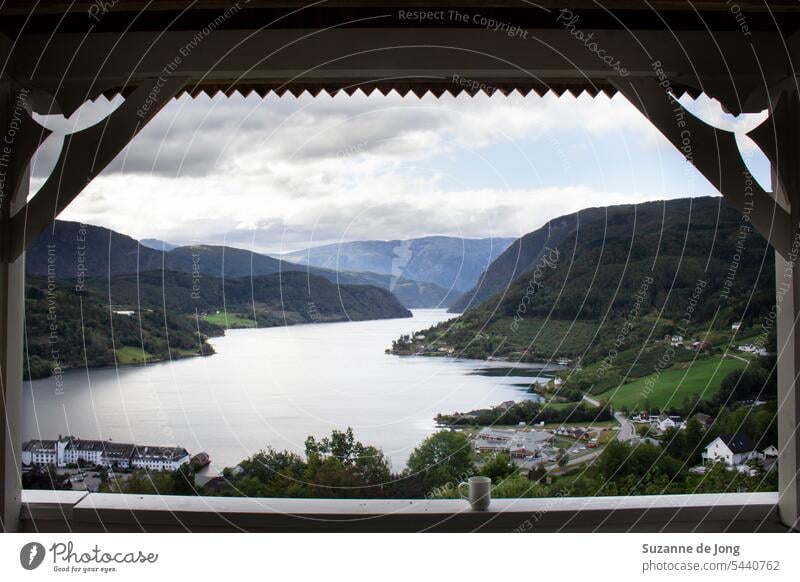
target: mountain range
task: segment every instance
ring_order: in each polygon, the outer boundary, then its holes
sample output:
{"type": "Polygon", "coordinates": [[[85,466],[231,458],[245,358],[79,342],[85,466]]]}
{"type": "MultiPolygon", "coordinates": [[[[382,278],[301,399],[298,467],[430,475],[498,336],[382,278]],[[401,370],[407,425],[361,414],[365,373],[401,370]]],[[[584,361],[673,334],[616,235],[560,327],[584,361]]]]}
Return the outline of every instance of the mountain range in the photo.
{"type": "Polygon", "coordinates": [[[340,271],[366,271],[390,276],[395,280],[406,279],[431,283],[448,290],[453,299],[475,286],[484,271],[514,242],[514,238],[490,238],[474,239],[440,236],[431,236],[416,239],[381,241],[357,241],[319,246],[280,255],[282,259],[300,264],[340,271]]]}
{"type": "Polygon", "coordinates": [[[131,237],[103,227],[67,221],[56,221],[52,227],[40,235],[26,254],[26,270],[29,275],[45,277],[49,274],[57,279],[84,277],[108,277],[158,270],[200,274],[227,280],[233,278],[268,275],[290,272],[303,272],[310,276],[321,277],[335,284],[370,285],[392,292],[406,308],[446,306],[450,292],[434,283],[378,273],[331,269],[303,265],[232,247],[211,245],[183,246],[164,251],[148,247],[131,237]]]}

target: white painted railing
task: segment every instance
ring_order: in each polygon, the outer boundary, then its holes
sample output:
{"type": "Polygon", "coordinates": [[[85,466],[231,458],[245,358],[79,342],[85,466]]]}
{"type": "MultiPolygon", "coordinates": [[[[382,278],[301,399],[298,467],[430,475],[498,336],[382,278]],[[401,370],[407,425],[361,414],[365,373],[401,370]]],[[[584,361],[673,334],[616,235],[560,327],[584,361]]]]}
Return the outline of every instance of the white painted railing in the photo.
{"type": "Polygon", "coordinates": [[[733,532],[786,531],[777,518],[778,493],[744,493],[580,498],[495,499],[486,512],[471,511],[465,502],[454,500],[376,500],[241,498],[88,493],[78,492],[24,491],[22,519],[24,531],[403,531],[486,531],[505,532],[524,531],[541,532],[564,531],[576,532],[607,531],[729,531],[733,532]]]}

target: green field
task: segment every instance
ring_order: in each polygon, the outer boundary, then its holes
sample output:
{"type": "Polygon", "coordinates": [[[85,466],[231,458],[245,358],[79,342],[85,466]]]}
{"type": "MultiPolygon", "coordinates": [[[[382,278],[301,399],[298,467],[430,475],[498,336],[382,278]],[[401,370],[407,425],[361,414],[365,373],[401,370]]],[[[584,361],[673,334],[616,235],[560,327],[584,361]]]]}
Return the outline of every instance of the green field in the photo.
{"type": "Polygon", "coordinates": [[[125,346],[115,350],[116,353],[117,363],[121,365],[138,364],[143,364],[152,360],[153,356],[140,348],[125,346]]]}
{"type": "Polygon", "coordinates": [[[742,368],[746,365],[744,361],[731,357],[716,356],[695,361],[677,364],[663,371],[655,378],[655,382],[651,384],[646,377],[603,393],[596,397],[599,401],[610,402],[617,409],[626,407],[633,411],[647,398],[652,406],[659,408],[672,405],[679,406],[685,397],[697,393],[704,399],[711,399],[717,392],[723,379],[731,372],[742,368]]]}
{"type": "Polygon", "coordinates": [[[220,313],[209,314],[204,317],[205,320],[210,323],[225,328],[233,329],[236,328],[253,328],[257,326],[253,319],[241,314],[220,312],[220,313]]]}

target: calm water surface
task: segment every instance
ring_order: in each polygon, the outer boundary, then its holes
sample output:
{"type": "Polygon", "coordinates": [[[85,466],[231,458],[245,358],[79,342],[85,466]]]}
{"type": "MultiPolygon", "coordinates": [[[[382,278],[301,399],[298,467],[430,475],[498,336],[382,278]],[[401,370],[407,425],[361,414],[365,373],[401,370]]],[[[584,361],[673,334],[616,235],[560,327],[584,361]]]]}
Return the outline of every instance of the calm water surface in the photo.
{"type": "Polygon", "coordinates": [[[494,364],[448,358],[400,357],[383,353],[400,334],[422,329],[453,316],[442,310],[415,310],[413,318],[228,331],[224,337],[211,340],[217,355],[142,366],[75,371],[64,374],[64,393],[57,396],[52,378],[25,384],[23,438],[55,438],[60,434],[154,445],[182,445],[193,454],[207,450],[216,469],[235,464],[266,446],[302,452],[305,438],[310,434],[320,437],[351,425],[360,441],[381,447],[399,470],[414,447],[435,430],[434,415],[439,412],[464,411],[530,397],[519,384],[532,381],[529,365],[517,375],[483,375],[477,372],[494,367],[508,368],[508,364],[494,364]]]}

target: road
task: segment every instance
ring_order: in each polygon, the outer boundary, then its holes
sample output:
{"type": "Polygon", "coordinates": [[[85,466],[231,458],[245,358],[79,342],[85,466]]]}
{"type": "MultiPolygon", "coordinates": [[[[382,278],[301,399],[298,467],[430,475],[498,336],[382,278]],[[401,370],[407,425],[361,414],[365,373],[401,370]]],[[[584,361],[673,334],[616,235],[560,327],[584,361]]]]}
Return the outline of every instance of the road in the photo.
{"type": "MultiPolygon", "coordinates": [[[[632,422],[625,417],[622,413],[617,412],[613,416],[620,426],[614,438],[622,442],[626,442],[632,439],[636,434],[635,428],[632,422]]],[[[586,463],[593,460],[603,452],[603,448],[598,448],[589,453],[578,456],[571,457],[563,468],[573,467],[579,464],[586,463]]],[[[557,468],[557,463],[546,468],[549,472],[557,468]]]]}
{"type": "Polygon", "coordinates": [[[626,442],[632,439],[636,434],[635,428],[632,422],[625,417],[622,413],[617,412],[613,414],[615,418],[620,425],[620,429],[615,437],[622,442],[626,442]]]}

